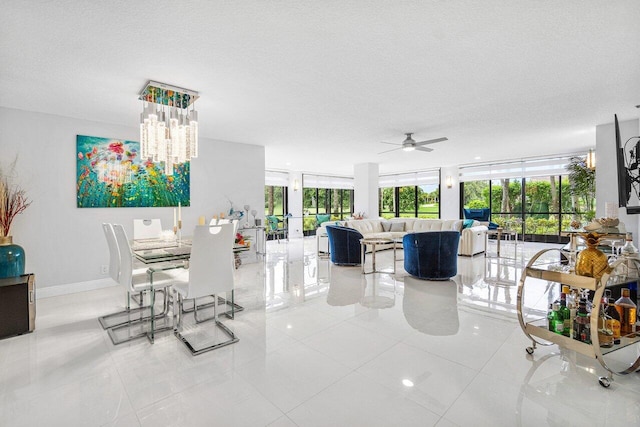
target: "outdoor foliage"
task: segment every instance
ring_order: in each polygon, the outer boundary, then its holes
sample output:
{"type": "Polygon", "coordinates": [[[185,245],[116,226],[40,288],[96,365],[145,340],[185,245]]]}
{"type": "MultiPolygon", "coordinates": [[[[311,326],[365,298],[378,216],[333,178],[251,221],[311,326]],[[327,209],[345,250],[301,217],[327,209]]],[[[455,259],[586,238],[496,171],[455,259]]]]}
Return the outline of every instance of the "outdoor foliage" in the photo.
{"type": "Polygon", "coordinates": [[[492,221],[503,227],[514,228],[514,219],[518,219],[517,227],[522,232],[522,218],[524,213],[524,231],[528,234],[557,235],[559,230],[570,229],[569,223],[574,219],[585,223],[593,219],[595,200],[595,173],[587,168],[583,158],[574,158],[567,167],[570,172],[568,176],[529,178],[525,180],[524,200],[522,200],[522,179],[518,178],[506,180],[493,180],[490,187],[488,181],[464,182],[464,207],[469,208],[487,208],[491,197],[492,221]],[[503,202],[503,194],[508,194],[508,199],[503,202]],[[504,185],[508,185],[507,191],[503,191],[504,185]]]}

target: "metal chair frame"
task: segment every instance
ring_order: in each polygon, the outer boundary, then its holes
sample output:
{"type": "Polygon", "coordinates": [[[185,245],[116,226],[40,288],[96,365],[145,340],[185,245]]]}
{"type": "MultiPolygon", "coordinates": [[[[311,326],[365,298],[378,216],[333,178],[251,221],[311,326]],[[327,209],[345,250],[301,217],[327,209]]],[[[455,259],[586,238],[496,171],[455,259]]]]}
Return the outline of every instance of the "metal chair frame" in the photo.
{"type": "MultiPolygon", "coordinates": [[[[238,338],[228,327],[218,320],[218,292],[232,292],[231,311],[231,320],[235,315],[235,307],[233,289],[233,248],[235,224],[219,224],[215,226],[197,226],[194,233],[192,252],[190,262],[188,287],[174,288],[174,333],[185,345],[194,356],[238,342],[238,338]],[[196,325],[213,319],[216,327],[220,328],[228,337],[228,340],[216,343],[200,349],[196,349],[181,332],[182,321],[185,299],[194,301],[192,309],[196,325]],[[214,313],[212,317],[200,318],[198,312],[207,306],[213,305],[214,313]],[[214,299],[213,303],[198,305],[197,300],[212,295],[214,299]]],[[[224,300],[226,306],[228,301],[224,300]]]]}

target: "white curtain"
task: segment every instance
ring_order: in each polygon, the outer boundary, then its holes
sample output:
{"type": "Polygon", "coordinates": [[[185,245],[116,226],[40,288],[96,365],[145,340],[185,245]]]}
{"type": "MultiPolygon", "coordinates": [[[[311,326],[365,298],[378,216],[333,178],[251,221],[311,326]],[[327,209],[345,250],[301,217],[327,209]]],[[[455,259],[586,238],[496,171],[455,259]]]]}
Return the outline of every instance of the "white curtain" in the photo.
{"type": "Polygon", "coordinates": [[[437,185],[440,181],[440,169],[408,173],[385,175],[380,175],[378,185],[380,188],[413,186],[434,184],[437,185]]]}
{"type": "Polygon", "coordinates": [[[288,187],[289,183],[289,172],[269,171],[268,169],[265,173],[265,185],[267,186],[288,187]]]}
{"type": "Polygon", "coordinates": [[[342,189],[354,189],[354,179],[350,177],[330,176],[307,174],[303,174],[303,186],[306,188],[319,188],[342,189]]]}
{"type": "Polygon", "coordinates": [[[573,156],[568,155],[560,157],[548,159],[534,159],[488,164],[469,166],[459,168],[459,177],[460,181],[469,181],[488,180],[510,178],[523,178],[554,176],[569,174],[565,167],[573,156]]]}

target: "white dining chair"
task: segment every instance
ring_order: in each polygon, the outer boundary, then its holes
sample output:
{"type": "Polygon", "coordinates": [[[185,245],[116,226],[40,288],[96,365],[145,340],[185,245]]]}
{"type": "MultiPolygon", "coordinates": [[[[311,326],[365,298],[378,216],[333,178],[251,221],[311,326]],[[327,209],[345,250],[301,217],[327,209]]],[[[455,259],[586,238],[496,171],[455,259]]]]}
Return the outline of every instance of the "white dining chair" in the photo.
{"type": "MultiPolygon", "coordinates": [[[[223,302],[228,305],[232,306],[232,310],[228,310],[223,313],[227,318],[232,319],[234,318],[235,312],[244,310],[245,308],[235,303],[233,291],[232,292],[232,299],[230,300],[220,297],[217,298],[218,302],[223,302]]],[[[234,243],[235,241],[235,236],[239,227],[239,220],[237,219],[231,220],[227,218],[220,218],[222,219],[213,218],[209,224],[211,226],[225,224],[233,224],[234,228],[233,229],[234,243]]],[[[189,301],[185,302],[184,301],[181,307],[181,313],[191,313],[193,310],[194,299],[189,301]]],[[[210,301],[201,302],[199,308],[211,308],[215,302],[210,300],[210,301]]],[[[213,295],[209,296],[213,298],[213,295]]]]}
{"type": "Polygon", "coordinates": [[[112,224],[108,223],[102,223],[103,232],[104,232],[108,247],[109,251],[109,276],[117,283],[119,283],[120,264],[119,260],[120,256],[115,237],[112,224]]]}
{"type": "MultiPolygon", "coordinates": [[[[103,223],[102,225],[109,251],[109,277],[119,284],[120,278],[120,253],[117,244],[115,235],[112,224],[108,223],[103,223]]],[[[126,291],[125,311],[114,313],[100,317],[99,316],[99,321],[103,329],[107,329],[124,324],[129,320],[123,320],[123,314],[131,313],[130,303],[131,305],[132,296],[128,290],[126,291]]],[[[135,308],[134,311],[139,310],[139,308],[135,308]]]]}
{"type": "Polygon", "coordinates": [[[189,273],[187,283],[174,283],[174,304],[178,304],[173,310],[175,318],[175,334],[187,347],[193,355],[199,354],[238,342],[237,336],[218,319],[218,294],[224,292],[232,292],[234,288],[234,266],[233,251],[234,237],[232,224],[222,224],[215,226],[196,226],[193,237],[191,256],[189,263],[189,273]],[[182,327],[182,307],[184,300],[194,299],[194,319],[196,324],[211,320],[213,320],[216,327],[220,328],[230,339],[220,342],[198,349],[193,345],[181,331],[182,327]],[[205,318],[198,318],[199,307],[196,300],[214,295],[213,317],[205,318]]]}
{"type": "Polygon", "coordinates": [[[156,218],[157,219],[134,219],[133,222],[133,234],[134,240],[151,239],[156,239],[162,237],[162,229],[161,220],[156,218]]]}
{"type": "MultiPolygon", "coordinates": [[[[139,325],[154,317],[154,321],[159,318],[167,317],[169,294],[167,289],[176,281],[175,277],[163,272],[154,272],[152,285],[149,274],[134,274],[134,257],[124,227],[119,224],[113,224],[113,229],[120,257],[120,263],[119,284],[125,288],[129,294],[140,293],[150,293],[150,305],[134,309],[129,308],[119,314],[125,318],[121,324],[108,329],[108,333],[113,343],[118,344],[147,335],[147,331],[139,325]],[[155,293],[156,289],[164,289],[163,310],[159,313],[154,313],[155,293]],[[145,308],[149,310],[149,316],[144,316],[145,308]],[[131,315],[139,312],[137,316],[131,315]],[[133,333],[134,329],[138,332],[133,333]]],[[[172,325],[155,331],[171,329],[172,325]]]]}

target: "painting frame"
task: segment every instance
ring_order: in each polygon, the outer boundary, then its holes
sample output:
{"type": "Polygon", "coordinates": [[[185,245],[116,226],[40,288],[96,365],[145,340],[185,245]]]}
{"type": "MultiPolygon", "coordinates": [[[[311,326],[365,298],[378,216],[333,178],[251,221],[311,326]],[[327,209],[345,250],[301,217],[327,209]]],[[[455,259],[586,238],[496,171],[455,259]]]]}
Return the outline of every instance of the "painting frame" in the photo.
{"type": "Polygon", "coordinates": [[[76,135],[76,196],[78,208],[146,207],[161,207],[190,206],[190,161],[175,165],[173,175],[165,175],[163,163],[155,163],[148,159],[140,159],[140,142],[123,139],[80,135],[76,135]]]}

